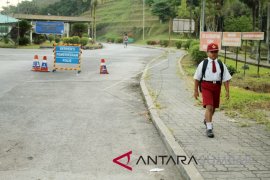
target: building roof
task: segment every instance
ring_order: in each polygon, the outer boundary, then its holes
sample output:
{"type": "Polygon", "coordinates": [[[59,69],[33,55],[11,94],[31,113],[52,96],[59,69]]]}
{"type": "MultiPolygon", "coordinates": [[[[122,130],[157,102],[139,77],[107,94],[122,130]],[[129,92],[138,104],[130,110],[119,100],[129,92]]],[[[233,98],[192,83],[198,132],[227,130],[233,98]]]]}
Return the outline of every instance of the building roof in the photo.
{"type": "Polygon", "coordinates": [[[12,17],[0,14],[0,24],[6,24],[18,22],[18,19],[16,19],[12,17]]]}
{"type": "Polygon", "coordinates": [[[65,16],[61,16],[45,15],[38,15],[22,14],[14,14],[12,15],[14,18],[21,19],[32,20],[49,21],[56,21],[73,22],[91,22],[92,20],[92,18],[88,17],[77,17],[65,16]]]}

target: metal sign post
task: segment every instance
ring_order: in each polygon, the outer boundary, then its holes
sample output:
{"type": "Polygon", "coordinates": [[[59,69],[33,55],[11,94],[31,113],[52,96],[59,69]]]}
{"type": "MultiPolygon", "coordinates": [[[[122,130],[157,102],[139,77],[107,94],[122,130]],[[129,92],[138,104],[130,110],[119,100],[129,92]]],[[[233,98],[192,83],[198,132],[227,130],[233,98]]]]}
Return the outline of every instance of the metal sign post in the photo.
{"type": "Polygon", "coordinates": [[[236,53],[236,70],[237,72],[238,59],[238,48],[237,46],[236,53]]]}
{"type": "Polygon", "coordinates": [[[225,46],[225,55],[224,60],[224,64],[226,64],[226,52],[227,48],[226,47],[228,46],[225,46]]]}
{"type": "Polygon", "coordinates": [[[245,40],[259,40],[259,55],[257,67],[257,73],[259,77],[259,72],[260,60],[261,56],[260,58],[260,52],[261,40],[264,40],[264,32],[243,32],[242,35],[242,39],[245,40]]]}
{"type": "Polygon", "coordinates": [[[246,66],[246,62],[247,48],[247,40],[245,40],[245,56],[244,69],[244,78],[245,76],[246,66]]]}

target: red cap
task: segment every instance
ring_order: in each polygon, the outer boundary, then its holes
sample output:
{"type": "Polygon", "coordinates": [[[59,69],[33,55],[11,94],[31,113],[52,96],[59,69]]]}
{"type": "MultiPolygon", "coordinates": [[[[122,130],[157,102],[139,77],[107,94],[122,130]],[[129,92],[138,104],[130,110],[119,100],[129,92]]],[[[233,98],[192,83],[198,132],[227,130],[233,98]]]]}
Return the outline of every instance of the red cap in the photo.
{"type": "Polygon", "coordinates": [[[47,56],[43,56],[43,60],[47,60],[47,56]]]}
{"type": "Polygon", "coordinates": [[[34,59],[38,59],[38,55],[34,55],[34,59]]]}
{"type": "Polygon", "coordinates": [[[218,45],[214,43],[209,43],[211,44],[208,44],[207,48],[207,52],[212,51],[219,51],[218,45]]]}
{"type": "Polygon", "coordinates": [[[101,63],[105,63],[105,59],[101,59],[101,63]]]}

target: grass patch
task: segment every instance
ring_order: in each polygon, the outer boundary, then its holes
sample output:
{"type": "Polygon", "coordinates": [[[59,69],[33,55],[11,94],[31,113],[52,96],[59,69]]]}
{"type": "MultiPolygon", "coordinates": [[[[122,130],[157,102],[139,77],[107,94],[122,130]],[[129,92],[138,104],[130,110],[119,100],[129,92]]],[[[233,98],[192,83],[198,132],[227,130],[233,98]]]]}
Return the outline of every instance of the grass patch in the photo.
{"type": "MultiPolygon", "coordinates": [[[[237,117],[246,119],[251,120],[259,124],[264,124],[270,131],[270,93],[260,92],[251,91],[253,85],[259,87],[263,85],[261,84],[269,83],[269,74],[268,74],[270,70],[267,68],[261,68],[261,74],[260,78],[255,76],[257,72],[256,70],[256,66],[252,65],[249,65],[250,69],[246,74],[246,77],[242,77],[244,71],[239,69],[238,73],[234,75],[231,81],[230,94],[230,99],[228,100],[225,99],[225,90],[223,86],[221,96],[221,102],[220,109],[225,111],[225,114],[236,119],[237,117]],[[247,85],[250,87],[248,91],[245,87],[247,85]]],[[[192,61],[190,56],[188,54],[181,62],[182,66],[187,75],[191,78],[195,72],[196,68],[197,68],[196,64],[192,61]]],[[[250,126],[249,122],[243,121],[245,122],[240,122],[239,126],[246,127],[250,126]]],[[[227,60],[226,63],[228,65],[233,65],[236,63],[232,60],[227,60]]],[[[244,63],[239,63],[237,67],[241,67],[244,63]]],[[[259,88],[253,88],[256,89],[261,89],[259,88]]]]}
{"type": "Polygon", "coordinates": [[[197,68],[195,61],[193,61],[192,62],[191,57],[189,54],[185,56],[184,57],[181,62],[183,68],[186,74],[186,75],[191,76],[193,76],[196,70],[196,66],[197,68]]]}
{"type": "Polygon", "coordinates": [[[148,88],[149,89],[149,93],[153,101],[154,105],[156,109],[160,110],[164,108],[157,100],[157,99],[159,95],[157,91],[153,91],[152,89],[148,88]]]}
{"type": "MultiPolygon", "coordinates": [[[[246,73],[244,77],[244,71],[241,67],[245,66],[243,62],[238,62],[238,67],[237,72],[238,73],[234,74],[232,81],[231,80],[232,85],[257,92],[259,92],[270,93],[270,80],[269,82],[270,74],[270,68],[260,67],[260,73],[258,77],[257,73],[257,66],[253,65],[248,65],[250,69],[246,70],[246,73]]],[[[235,61],[231,59],[227,59],[226,61],[226,65],[233,66],[234,68],[236,63],[235,61]]],[[[224,62],[224,58],[223,57],[219,58],[224,62]]]]}
{"type": "Polygon", "coordinates": [[[0,47],[3,48],[16,48],[15,44],[9,42],[8,44],[7,42],[7,44],[2,41],[0,41],[0,47]]]}

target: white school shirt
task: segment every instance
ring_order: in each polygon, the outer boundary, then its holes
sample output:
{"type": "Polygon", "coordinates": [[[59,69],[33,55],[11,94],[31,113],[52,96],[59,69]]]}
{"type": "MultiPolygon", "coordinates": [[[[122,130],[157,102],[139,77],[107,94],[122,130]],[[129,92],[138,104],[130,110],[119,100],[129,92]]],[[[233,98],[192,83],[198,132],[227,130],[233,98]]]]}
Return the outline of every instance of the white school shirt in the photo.
{"type": "MultiPolygon", "coordinates": [[[[213,60],[208,57],[208,62],[205,74],[205,77],[203,77],[203,80],[208,81],[221,81],[221,71],[218,61],[217,63],[217,59],[213,60]],[[214,74],[212,71],[212,63],[215,63],[216,67],[216,71],[214,74]]],[[[198,80],[200,81],[202,74],[203,60],[198,66],[196,71],[194,75],[194,79],[198,80]]],[[[223,63],[224,70],[223,74],[223,78],[222,82],[225,82],[231,79],[232,77],[229,72],[225,64],[223,63]]]]}

